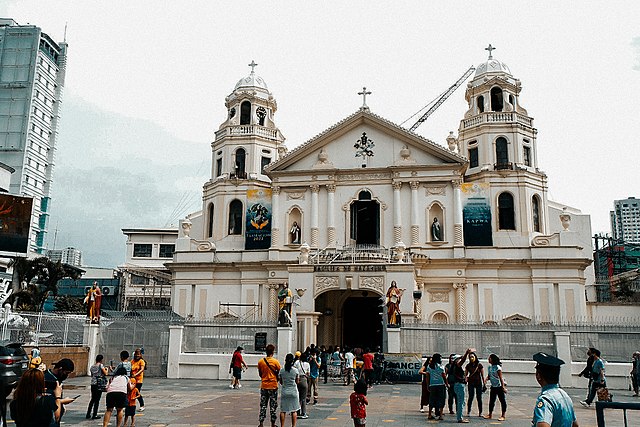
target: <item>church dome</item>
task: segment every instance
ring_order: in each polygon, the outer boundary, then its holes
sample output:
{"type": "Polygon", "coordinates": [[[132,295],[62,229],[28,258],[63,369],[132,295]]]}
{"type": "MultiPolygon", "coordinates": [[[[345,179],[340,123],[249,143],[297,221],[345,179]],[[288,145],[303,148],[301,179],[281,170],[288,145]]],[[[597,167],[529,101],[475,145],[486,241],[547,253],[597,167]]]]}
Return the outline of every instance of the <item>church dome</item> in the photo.
{"type": "Polygon", "coordinates": [[[476,67],[475,77],[479,76],[486,73],[505,73],[511,75],[510,69],[505,63],[494,58],[491,57],[476,67]]]}
{"type": "Polygon", "coordinates": [[[240,88],[261,88],[268,91],[268,88],[265,81],[259,76],[258,76],[252,71],[249,76],[243,78],[238,81],[234,88],[234,91],[240,88]]]}

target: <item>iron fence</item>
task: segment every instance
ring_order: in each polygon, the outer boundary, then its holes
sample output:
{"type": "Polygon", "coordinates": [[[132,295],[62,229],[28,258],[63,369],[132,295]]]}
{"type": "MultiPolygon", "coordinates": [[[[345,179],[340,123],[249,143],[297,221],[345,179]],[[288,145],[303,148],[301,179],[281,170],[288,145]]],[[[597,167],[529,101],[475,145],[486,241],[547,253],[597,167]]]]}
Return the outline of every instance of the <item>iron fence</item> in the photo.
{"type": "Polygon", "coordinates": [[[243,347],[245,351],[249,353],[262,351],[255,348],[256,334],[261,334],[259,341],[266,343],[277,343],[277,328],[275,323],[270,321],[245,321],[213,319],[190,319],[184,323],[182,352],[232,353],[239,346],[243,347]]]}
{"type": "Polygon", "coordinates": [[[43,312],[39,313],[23,312],[13,312],[5,314],[6,318],[2,324],[2,339],[21,343],[32,346],[47,345],[59,345],[64,346],[79,345],[83,344],[84,325],[86,321],[86,316],[82,315],[65,313],[51,313],[43,312]]]}
{"type": "Polygon", "coordinates": [[[590,346],[599,349],[602,353],[602,357],[609,362],[629,362],[634,352],[640,350],[640,327],[635,324],[628,324],[624,325],[585,325],[573,326],[569,327],[572,356],[572,361],[582,361],[586,360],[586,352],[590,346]]]}

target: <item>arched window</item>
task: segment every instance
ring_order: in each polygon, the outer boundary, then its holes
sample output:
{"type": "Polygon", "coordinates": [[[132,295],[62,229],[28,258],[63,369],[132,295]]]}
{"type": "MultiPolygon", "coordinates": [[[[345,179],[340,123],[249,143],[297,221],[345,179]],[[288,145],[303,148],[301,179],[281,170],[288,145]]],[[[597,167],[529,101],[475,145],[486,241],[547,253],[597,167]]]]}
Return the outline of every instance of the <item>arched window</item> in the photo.
{"type": "Polygon", "coordinates": [[[484,112],[484,98],[482,95],[477,97],[477,106],[479,114],[484,112]]]}
{"type": "Polygon", "coordinates": [[[492,111],[499,112],[503,111],[503,95],[502,91],[499,87],[495,87],[491,89],[491,107],[492,111]]]}
{"type": "Polygon", "coordinates": [[[515,230],[515,221],[514,202],[513,197],[510,193],[504,192],[499,195],[498,200],[498,209],[499,229],[504,230],[515,230]]]}
{"type": "Polygon", "coordinates": [[[241,105],[241,109],[240,124],[242,125],[246,125],[251,124],[251,103],[248,101],[244,101],[241,105]]]}
{"type": "Polygon", "coordinates": [[[243,207],[242,202],[236,199],[231,202],[229,206],[228,235],[242,235],[242,229],[243,207]]]}
{"type": "Polygon", "coordinates": [[[213,237],[214,217],[214,207],[213,203],[209,203],[207,211],[207,221],[208,219],[207,236],[209,238],[213,237]]]}
{"type": "Polygon", "coordinates": [[[536,232],[541,232],[540,217],[540,206],[539,199],[537,196],[533,196],[532,201],[532,210],[533,230],[536,232]]]}
{"type": "Polygon", "coordinates": [[[242,148],[236,149],[235,158],[235,176],[239,178],[246,178],[246,151],[242,148]]]}
{"type": "Polygon", "coordinates": [[[496,149],[496,169],[505,169],[509,167],[508,145],[507,141],[504,137],[500,137],[496,139],[495,151],[496,149]]]}
{"type": "Polygon", "coordinates": [[[367,191],[364,190],[360,192],[358,196],[358,200],[365,200],[370,201],[372,198],[371,193],[367,191]]]}

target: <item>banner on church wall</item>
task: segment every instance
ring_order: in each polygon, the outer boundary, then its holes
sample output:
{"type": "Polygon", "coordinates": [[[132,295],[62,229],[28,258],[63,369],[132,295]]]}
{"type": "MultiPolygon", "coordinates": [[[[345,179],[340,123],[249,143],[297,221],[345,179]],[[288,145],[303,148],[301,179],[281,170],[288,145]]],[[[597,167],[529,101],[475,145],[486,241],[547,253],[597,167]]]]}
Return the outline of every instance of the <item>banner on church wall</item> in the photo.
{"type": "Polygon", "coordinates": [[[419,371],[423,364],[422,358],[420,354],[410,353],[390,353],[385,354],[384,367],[385,378],[392,383],[404,383],[421,382],[421,377],[419,371]]]}
{"type": "Polygon", "coordinates": [[[465,183],[461,185],[461,190],[463,198],[463,224],[464,242],[465,246],[492,246],[492,224],[491,211],[490,188],[489,183],[465,183]]]}
{"type": "Polygon", "coordinates": [[[5,252],[15,255],[16,253],[24,254],[28,253],[30,230],[33,198],[1,194],[0,197],[0,253],[5,252]]]}
{"type": "Polygon", "coordinates": [[[245,249],[268,249],[271,244],[271,234],[272,212],[271,200],[272,194],[271,189],[260,189],[256,190],[247,190],[247,205],[245,231],[245,249]]]}

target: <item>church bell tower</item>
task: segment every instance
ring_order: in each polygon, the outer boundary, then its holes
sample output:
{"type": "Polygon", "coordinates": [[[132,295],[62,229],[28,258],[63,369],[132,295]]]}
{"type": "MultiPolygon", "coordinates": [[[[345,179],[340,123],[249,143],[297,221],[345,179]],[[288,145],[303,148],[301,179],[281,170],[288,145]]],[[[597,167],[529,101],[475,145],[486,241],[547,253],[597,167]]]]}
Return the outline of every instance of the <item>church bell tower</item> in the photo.
{"type": "Polygon", "coordinates": [[[459,126],[458,143],[460,154],[468,158],[469,166],[465,174],[465,184],[479,184],[471,187],[482,193],[491,209],[492,246],[528,246],[535,233],[545,233],[548,227],[546,215],[547,197],[547,176],[538,168],[536,131],[533,125],[533,119],[521,104],[520,97],[522,86],[520,80],[515,78],[506,64],[494,58],[492,54],[494,48],[490,45],[486,49],[489,53],[487,60],[477,66],[474,78],[467,86],[465,95],[469,108],[459,126]]]}
{"type": "Polygon", "coordinates": [[[228,115],[215,134],[215,139],[212,143],[212,158],[211,179],[204,185],[203,194],[204,238],[215,241],[218,248],[235,249],[261,249],[268,248],[270,243],[269,222],[265,216],[270,215],[271,181],[264,171],[265,166],[275,161],[286,152],[283,135],[274,123],[274,115],[277,109],[277,103],[264,80],[255,73],[256,62],[252,61],[250,74],[238,81],[230,95],[224,99],[228,115]],[[259,222],[261,243],[254,247],[246,243],[247,233],[251,231],[246,224],[256,224],[251,215],[257,216],[259,222]]]}

